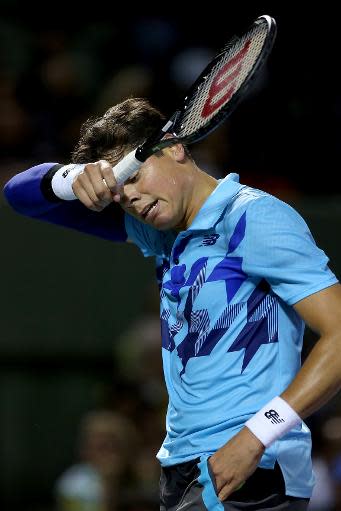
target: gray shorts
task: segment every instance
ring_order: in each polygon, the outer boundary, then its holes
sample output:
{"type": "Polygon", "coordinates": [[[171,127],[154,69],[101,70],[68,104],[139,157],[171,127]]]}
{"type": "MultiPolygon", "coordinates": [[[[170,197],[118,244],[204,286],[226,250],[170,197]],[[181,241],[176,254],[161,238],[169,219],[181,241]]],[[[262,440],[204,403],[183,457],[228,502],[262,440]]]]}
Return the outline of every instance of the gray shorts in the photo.
{"type": "Polygon", "coordinates": [[[308,509],[309,499],[286,496],[284,481],[280,467],[276,464],[273,470],[258,468],[240,489],[229,496],[227,500],[222,502],[218,499],[213,475],[206,456],[204,456],[195,460],[170,467],[162,467],[160,482],[160,511],[235,511],[244,510],[248,511],[265,510],[282,511],[280,510],[303,511],[308,509]]]}

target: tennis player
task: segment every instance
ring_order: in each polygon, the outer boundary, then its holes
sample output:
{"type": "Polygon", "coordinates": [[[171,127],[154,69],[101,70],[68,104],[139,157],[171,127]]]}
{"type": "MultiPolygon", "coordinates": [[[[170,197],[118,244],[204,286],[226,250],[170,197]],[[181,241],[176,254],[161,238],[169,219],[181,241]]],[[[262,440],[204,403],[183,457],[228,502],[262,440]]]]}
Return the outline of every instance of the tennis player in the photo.
{"type": "Polygon", "coordinates": [[[316,245],[306,223],[293,208],[265,192],[240,184],[236,173],[218,181],[197,167],[186,147],[178,143],[148,158],[139,171],[120,187],[116,184],[112,168],[123,156],[143,142],[163,121],[161,114],[142,99],[129,99],[108,110],[103,117],[84,124],[72,161],[80,165],[40,164],[17,175],[6,184],[5,194],[9,202],[19,213],[115,241],[131,241],[140,248],[144,256],[155,256],[160,290],[163,365],[169,400],[166,424],[167,434],[157,456],[161,464],[160,497],[162,511],[283,510],[307,510],[314,482],[311,463],[311,436],[303,419],[322,407],[341,387],[341,287],[328,265],[328,257],[316,245]],[[301,369],[300,362],[304,322],[321,336],[301,369]],[[71,191],[79,200],[69,200],[71,191]]]}

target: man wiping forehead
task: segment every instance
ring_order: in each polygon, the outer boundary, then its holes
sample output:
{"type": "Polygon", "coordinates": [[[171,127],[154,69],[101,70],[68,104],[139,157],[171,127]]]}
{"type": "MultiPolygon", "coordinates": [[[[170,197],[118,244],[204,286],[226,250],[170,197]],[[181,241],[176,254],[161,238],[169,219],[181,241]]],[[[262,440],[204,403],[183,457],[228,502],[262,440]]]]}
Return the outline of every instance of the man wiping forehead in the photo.
{"type": "Polygon", "coordinates": [[[157,456],[161,464],[160,500],[162,511],[174,511],[182,506],[189,510],[246,509],[252,503],[252,509],[306,509],[313,485],[310,432],[302,420],[322,406],[340,387],[341,363],[334,354],[341,341],[340,327],[341,293],[337,279],[327,266],[328,258],[316,245],[305,222],[294,209],[269,194],[240,184],[237,174],[228,174],[225,179],[217,181],[199,168],[183,145],[176,144],[148,158],[137,173],[122,186],[117,186],[112,168],[126,152],[136,147],[163,123],[162,115],[145,100],[129,99],[112,108],[100,119],[85,124],[73,156],[74,163],[81,164],[68,177],[68,185],[78,200],[65,200],[63,175],[65,166],[52,163],[39,165],[15,176],[6,186],[5,193],[11,205],[21,213],[116,241],[130,240],[138,246],[144,255],[155,257],[160,290],[163,365],[169,400],[166,422],[166,436],[157,456]],[[320,334],[320,338],[301,370],[299,365],[305,321],[320,334]]]}

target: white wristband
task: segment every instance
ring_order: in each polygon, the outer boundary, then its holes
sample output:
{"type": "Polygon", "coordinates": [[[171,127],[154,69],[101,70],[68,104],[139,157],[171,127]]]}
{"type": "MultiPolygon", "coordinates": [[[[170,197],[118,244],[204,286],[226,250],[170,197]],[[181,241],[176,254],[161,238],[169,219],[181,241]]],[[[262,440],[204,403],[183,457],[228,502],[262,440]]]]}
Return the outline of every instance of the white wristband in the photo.
{"type": "Polygon", "coordinates": [[[302,420],[299,416],[290,406],[285,400],[278,396],[273,399],[252,417],[248,420],[245,424],[258,439],[262,442],[265,447],[269,447],[274,441],[281,437],[289,431],[295,426],[302,422],[302,420]]]}
{"type": "Polygon", "coordinates": [[[55,195],[59,198],[63,200],[73,200],[77,199],[74,193],[72,188],[72,184],[75,178],[79,174],[84,170],[85,164],[70,164],[62,167],[55,173],[52,179],[51,184],[52,189],[55,195]]]}
{"type": "MultiPolygon", "coordinates": [[[[63,200],[75,200],[77,198],[73,191],[72,186],[75,177],[83,171],[85,167],[85,164],[71,164],[61,167],[54,175],[51,182],[52,190],[57,197],[63,200]]],[[[135,149],[129,153],[112,169],[116,180],[119,185],[124,183],[127,179],[139,169],[142,164],[143,163],[135,158],[135,154],[136,150],[135,149]]]]}

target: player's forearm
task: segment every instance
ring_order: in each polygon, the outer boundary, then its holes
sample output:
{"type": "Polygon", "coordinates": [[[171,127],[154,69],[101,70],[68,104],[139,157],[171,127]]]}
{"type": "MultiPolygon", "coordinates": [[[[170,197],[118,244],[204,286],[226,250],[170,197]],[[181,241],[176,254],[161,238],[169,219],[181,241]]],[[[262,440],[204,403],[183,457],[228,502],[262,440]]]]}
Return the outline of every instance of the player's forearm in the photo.
{"type": "Polygon", "coordinates": [[[272,443],[283,436],[300,423],[303,419],[321,408],[341,387],[341,368],[340,357],[334,355],[341,349],[341,335],[338,328],[333,333],[329,333],[322,336],[314,348],[301,369],[291,384],[281,395],[274,398],[246,422],[247,427],[261,442],[265,447],[269,447],[272,443]]]}
{"type": "Polygon", "coordinates": [[[4,194],[8,202],[17,212],[27,216],[39,216],[49,211],[57,206],[59,201],[54,201],[48,200],[42,191],[41,186],[42,181],[45,175],[58,164],[54,163],[44,163],[28,169],[27,170],[16,175],[5,185],[4,194]]]}
{"type": "Polygon", "coordinates": [[[96,213],[87,208],[78,200],[63,201],[53,196],[53,192],[49,193],[51,179],[47,180],[48,174],[53,172],[57,164],[53,163],[46,163],[31,168],[13,177],[6,185],[4,191],[5,197],[14,210],[21,214],[47,222],[59,225],[112,241],[126,242],[127,237],[123,211],[117,203],[113,203],[107,207],[100,213],[96,213]]]}
{"type": "Polygon", "coordinates": [[[309,355],[301,369],[293,381],[281,396],[296,412],[303,419],[318,410],[334,396],[341,389],[341,358],[339,354],[341,351],[341,330],[336,331],[323,335],[313,349],[309,355]]]}
{"type": "Polygon", "coordinates": [[[320,333],[320,339],[313,349],[303,366],[292,382],[281,395],[274,398],[246,422],[246,425],[263,444],[267,447],[300,424],[302,420],[322,407],[341,387],[341,361],[339,355],[341,347],[341,322],[340,318],[341,302],[341,284],[333,284],[320,291],[312,294],[295,304],[294,308],[306,323],[315,331],[320,333]]]}

